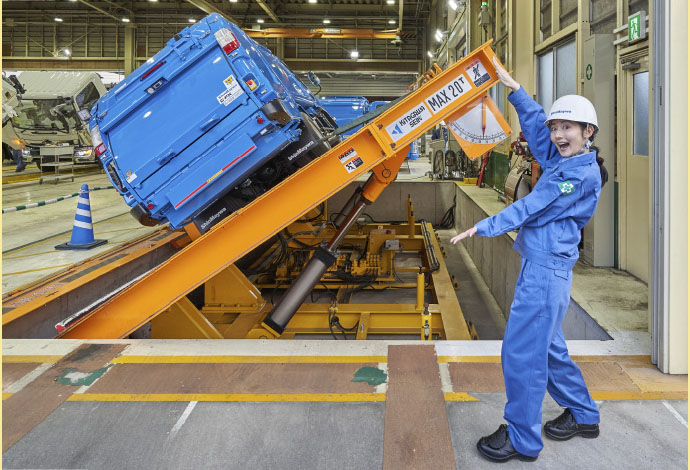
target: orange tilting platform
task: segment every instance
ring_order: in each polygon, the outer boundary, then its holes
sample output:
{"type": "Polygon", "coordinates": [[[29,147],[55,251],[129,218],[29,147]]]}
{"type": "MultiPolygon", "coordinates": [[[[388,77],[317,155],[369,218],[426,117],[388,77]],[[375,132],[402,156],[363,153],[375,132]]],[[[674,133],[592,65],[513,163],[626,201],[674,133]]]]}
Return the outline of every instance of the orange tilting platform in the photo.
{"type": "MultiPolygon", "coordinates": [[[[149,273],[78,320],[59,336],[66,338],[122,338],[139,328],[195,288],[210,279],[244,255],[362,175],[372,170],[368,200],[373,201],[386,186],[394,180],[411,143],[429,129],[481,95],[497,82],[493,61],[495,56],[488,42],[441,73],[427,73],[427,82],[353,135],[245,207],[237,211],[175,254],[149,273]]],[[[464,318],[442,318],[447,339],[468,339],[464,318]]]]}

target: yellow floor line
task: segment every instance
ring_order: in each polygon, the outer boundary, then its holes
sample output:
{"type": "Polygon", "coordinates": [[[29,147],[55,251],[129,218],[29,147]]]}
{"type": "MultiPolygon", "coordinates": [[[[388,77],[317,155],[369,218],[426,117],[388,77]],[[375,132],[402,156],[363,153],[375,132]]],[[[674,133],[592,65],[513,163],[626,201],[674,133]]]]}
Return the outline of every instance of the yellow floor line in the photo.
{"type": "Polygon", "coordinates": [[[376,363],[387,362],[387,356],[135,356],[121,356],[116,358],[111,361],[112,363],[127,364],[163,364],[186,363],[376,363]]]}
{"type": "Polygon", "coordinates": [[[668,391],[656,391],[654,392],[592,392],[591,395],[594,400],[611,401],[640,400],[688,400],[688,392],[668,391]]]}
{"type": "Polygon", "coordinates": [[[63,264],[38,268],[30,270],[16,272],[8,273],[3,273],[2,276],[3,277],[23,274],[35,272],[61,268],[66,267],[74,265],[70,263],[66,264],[63,264]]]}
{"type": "Polygon", "coordinates": [[[438,356],[438,362],[441,363],[465,362],[476,363],[501,363],[501,356],[438,356]]]}
{"type": "MultiPolygon", "coordinates": [[[[40,244],[49,242],[56,239],[64,238],[70,234],[70,232],[65,232],[57,235],[28,244],[15,249],[8,250],[8,252],[15,253],[25,250],[29,249],[40,244]]],[[[97,225],[101,223],[114,220],[118,218],[126,216],[130,216],[129,212],[125,212],[125,213],[111,217],[107,219],[96,222],[93,222],[93,225],[97,225]]]]}
{"type": "Polygon", "coordinates": [[[63,357],[65,357],[61,355],[2,355],[2,363],[55,363],[63,357]]]}
{"type": "MultiPolygon", "coordinates": [[[[386,401],[385,393],[327,393],[277,394],[146,394],[92,393],[78,393],[70,396],[66,401],[93,402],[179,402],[194,401],[217,402],[382,402],[386,401]]],[[[596,392],[591,394],[593,399],[603,401],[633,401],[642,400],[646,401],[663,400],[688,400],[688,392],[596,392]]],[[[463,392],[448,392],[443,395],[446,402],[478,402],[482,400],[463,392]]],[[[13,393],[2,393],[3,401],[14,395],[13,393]]]]}
{"type": "MultiPolygon", "coordinates": [[[[635,355],[627,356],[613,355],[605,356],[571,356],[572,359],[577,362],[622,362],[651,363],[651,356],[645,355],[635,355]]],[[[438,356],[438,363],[451,363],[455,362],[462,363],[501,363],[501,356],[438,356]]]]}
{"type": "Polygon", "coordinates": [[[289,394],[196,394],[152,394],[85,393],[71,395],[67,401],[97,402],[113,401],[126,402],[173,402],[184,401],[227,402],[380,402],[385,401],[385,394],[381,393],[311,393],[289,394]]]}
{"type": "Polygon", "coordinates": [[[472,396],[467,393],[463,392],[445,392],[444,395],[445,401],[481,401],[477,398],[472,396]]]}

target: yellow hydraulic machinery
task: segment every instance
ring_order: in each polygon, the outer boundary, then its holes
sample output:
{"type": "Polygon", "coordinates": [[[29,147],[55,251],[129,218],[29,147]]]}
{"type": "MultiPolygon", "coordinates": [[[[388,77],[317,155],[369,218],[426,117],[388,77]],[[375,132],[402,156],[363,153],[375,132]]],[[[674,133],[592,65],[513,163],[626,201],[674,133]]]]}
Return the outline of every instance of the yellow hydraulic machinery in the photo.
{"type": "MultiPolygon", "coordinates": [[[[63,331],[57,337],[70,338],[123,338],[152,321],[154,331],[163,318],[158,315],[172,316],[207,337],[273,338],[285,333],[297,333],[316,311],[321,319],[324,310],[346,330],[357,324],[357,338],[366,337],[366,332],[393,331],[397,328],[379,313],[390,313],[410,317],[409,326],[401,327],[399,333],[418,334],[420,314],[428,323],[429,339],[436,330],[446,339],[470,339],[468,327],[458,306],[452,282],[445,269],[432,269],[433,262],[443,266],[441,251],[430,224],[416,222],[410,203],[407,227],[371,223],[358,234],[357,223],[366,209],[395,178],[412,142],[443,119],[456,116],[460,109],[485,97],[488,89],[497,82],[493,62],[495,56],[488,42],[445,70],[427,73],[427,82],[368,123],[362,129],[221,222],[202,235],[188,226],[186,244],[166,260],[114,294],[62,322],[63,331]],[[333,303],[328,305],[303,303],[325,277],[343,267],[342,247],[353,244],[352,236],[365,237],[371,245],[366,258],[351,260],[350,275],[377,275],[376,281],[396,282],[393,255],[398,244],[422,252],[423,274],[437,286],[434,302],[428,305],[418,298],[408,304],[363,310],[361,304],[333,303]],[[370,178],[351,198],[335,220],[322,233],[324,242],[314,247],[308,261],[278,300],[270,303],[234,264],[243,257],[288,228],[294,231],[299,219],[368,171],[370,178]],[[195,305],[187,295],[202,285],[206,296],[203,306],[195,305]],[[241,291],[230,313],[223,297],[236,290],[241,291]]],[[[3,325],[30,313],[45,304],[45,298],[36,295],[22,301],[21,310],[3,320],[3,325]]],[[[332,323],[303,328],[313,330],[332,327],[332,323]]]]}

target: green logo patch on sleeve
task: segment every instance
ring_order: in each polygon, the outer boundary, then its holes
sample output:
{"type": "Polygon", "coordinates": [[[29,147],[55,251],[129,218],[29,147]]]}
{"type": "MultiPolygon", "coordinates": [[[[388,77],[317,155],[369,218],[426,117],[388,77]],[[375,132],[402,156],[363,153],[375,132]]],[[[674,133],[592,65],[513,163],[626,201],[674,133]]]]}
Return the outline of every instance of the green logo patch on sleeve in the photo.
{"type": "Polygon", "coordinates": [[[566,195],[571,194],[575,192],[575,188],[573,184],[569,181],[564,181],[560,183],[558,183],[559,190],[560,188],[561,193],[566,195]]]}

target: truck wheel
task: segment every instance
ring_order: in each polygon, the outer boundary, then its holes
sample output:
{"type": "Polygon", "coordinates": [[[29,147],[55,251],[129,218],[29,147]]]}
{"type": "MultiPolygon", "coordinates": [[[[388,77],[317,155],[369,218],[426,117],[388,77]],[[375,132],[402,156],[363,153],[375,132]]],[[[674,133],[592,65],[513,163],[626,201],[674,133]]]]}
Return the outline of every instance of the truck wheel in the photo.
{"type": "Polygon", "coordinates": [[[298,140],[290,145],[280,153],[287,160],[288,164],[295,164],[300,168],[327,151],[331,148],[329,143],[322,140],[323,135],[311,116],[303,112],[301,114],[302,123],[300,127],[302,131],[298,140]]]}

